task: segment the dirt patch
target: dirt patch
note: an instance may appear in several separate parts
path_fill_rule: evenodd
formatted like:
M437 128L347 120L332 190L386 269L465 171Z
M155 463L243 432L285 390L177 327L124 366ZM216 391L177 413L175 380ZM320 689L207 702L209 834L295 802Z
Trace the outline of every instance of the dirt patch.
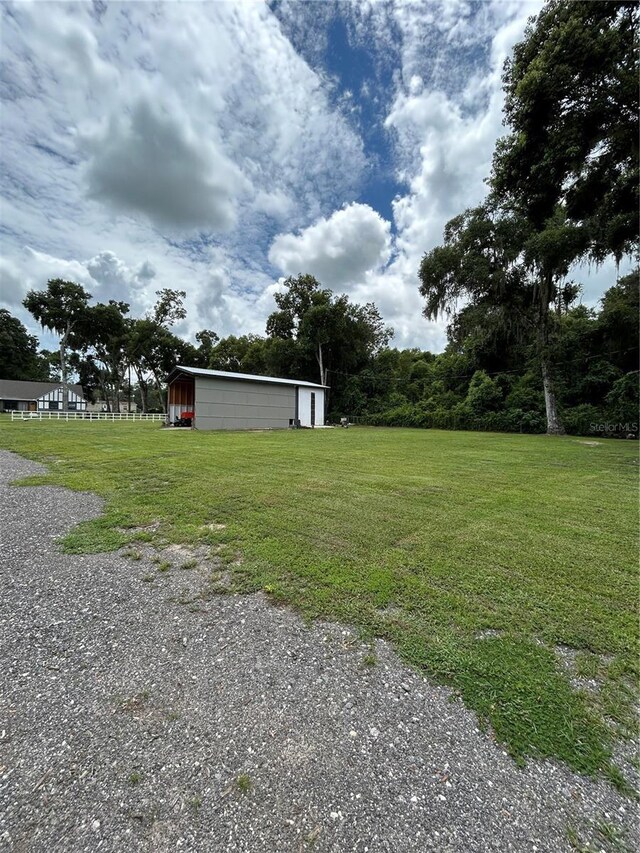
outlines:
M158 531L161 525L160 520L157 520L147 525L134 526L130 527L115 527L116 531L123 534L153 533Z
M583 675L579 671L579 656L584 653L565 645L560 644L553 647L553 650L562 668L568 676L572 687L577 690L583 690L594 695L598 693L602 686L600 679ZM599 655L599 661L605 666L613 660L612 656L606 655Z
M475 639L480 640L494 638L499 638L504 636L504 632L499 629L495 629L489 628L476 632Z

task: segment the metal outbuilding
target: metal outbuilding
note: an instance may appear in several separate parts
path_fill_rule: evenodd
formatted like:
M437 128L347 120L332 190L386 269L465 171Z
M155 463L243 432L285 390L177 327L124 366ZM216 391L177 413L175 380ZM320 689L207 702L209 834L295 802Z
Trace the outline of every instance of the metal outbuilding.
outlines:
M191 413L192 425L200 430L227 429L274 429L294 426L311 427L324 425L325 386L304 381L189 367L177 365L168 377L168 409L170 422L175 423L186 413Z

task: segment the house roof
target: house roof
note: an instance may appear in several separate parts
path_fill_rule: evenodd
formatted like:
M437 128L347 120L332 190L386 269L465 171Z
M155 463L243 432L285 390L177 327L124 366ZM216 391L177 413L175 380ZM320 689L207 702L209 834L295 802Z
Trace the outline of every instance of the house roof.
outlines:
M288 379L224 371L214 370L177 365L171 372L168 377L168 383L175 379L182 373L193 376L197 376L226 379L269 383L283 385L288 385L323 389L330 387L323 385L300 380Z
M62 387L61 382L41 382L0 379L0 399L22 401L33 401L52 391ZM84 394L81 385L69 385L69 389L84 400Z

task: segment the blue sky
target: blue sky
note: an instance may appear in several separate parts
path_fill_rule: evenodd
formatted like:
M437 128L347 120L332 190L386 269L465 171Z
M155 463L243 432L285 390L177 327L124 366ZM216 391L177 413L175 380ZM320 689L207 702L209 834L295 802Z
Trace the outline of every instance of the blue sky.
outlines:
M187 319L177 331L189 337L203 327L225 334L261 333L284 276L310 271L326 285L360 302L374 301L396 333L393 344L441 350L445 342L445 326L422 319L417 274L421 255L440 242L445 221L483 198L495 140L502 132L501 66L541 3L526 0L394 2L277 2L268 3L2 3L2 177L0 302L37 331L20 304L28 287L44 287L48 278L61 277L82 282L97 300L124 299L138 315L148 310L163 286L186 290ZM594 303L616 275L609 263L596 271L579 270L587 302Z

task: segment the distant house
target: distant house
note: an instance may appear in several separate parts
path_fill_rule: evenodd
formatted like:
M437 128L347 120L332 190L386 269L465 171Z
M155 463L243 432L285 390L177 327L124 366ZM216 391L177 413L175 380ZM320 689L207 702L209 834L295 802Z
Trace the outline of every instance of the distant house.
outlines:
M39 382L12 380L0 380L0 411L50 411L63 410L63 392L61 382ZM68 385L68 411L86 411L87 406L81 385Z
M87 411L94 413L103 413L115 410L104 400L97 400L94 402L89 402L87 405ZM119 411L122 413L137 413L138 409L137 405L134 401L129 404L128 400L121 400L119 406Z
M168 378L168 405L170 422L175 422L185 415L198 430L241 429L270 429L294 426L312 427L324 425L324 398L326 386L304 381L180 366L175 367Z

